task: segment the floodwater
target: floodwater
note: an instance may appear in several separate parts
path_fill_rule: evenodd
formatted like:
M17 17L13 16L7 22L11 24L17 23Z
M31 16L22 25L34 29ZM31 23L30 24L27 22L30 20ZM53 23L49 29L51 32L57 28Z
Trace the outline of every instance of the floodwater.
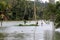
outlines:
M55 32L55 38L53 39L57 40L60 40L60 32Z
M60 40L60 28L58 28L55 30L55 34L54 39L56 40Z
M8 22L3 22L3 24L2 27L0 27L0 40L52 40L53 37L53 23L51 22L38 21L38 24L39 26L16 26L20 24L24 24L24 22L23 21L11 21L11 22L8 21ZM29 22L27 22L26 24L29 25L29 24L34 24L37 23L35 21L29 21ZM40 23L43 22L43 24ZM1 25L0 26L1 26Z

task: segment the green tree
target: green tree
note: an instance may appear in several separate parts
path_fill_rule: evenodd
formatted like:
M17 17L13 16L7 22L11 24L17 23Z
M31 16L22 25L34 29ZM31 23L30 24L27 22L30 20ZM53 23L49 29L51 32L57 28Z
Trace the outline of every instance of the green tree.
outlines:
M46 7L44 10L44 16L46 19L50 19L50 20L54 21L54 18L56 14L55 11L56 13L56 5L54 4L48 3L47 9ZM49 17L48 18L48 16L49 16Z
M59 28L60 26L60 3L58 2L56 2L56 18L55 22L56 24L56 28Z
M0 11L5 11L7 6L5 1L1 1L3 2L0 2Z
M46 7L44 10L44 17L45 19L54 21L54 22L56 26L56 28L60 27L60 17L59 19L60 15L60 3L59 2L55 2L57 3L55 4L48 3L47 9Z

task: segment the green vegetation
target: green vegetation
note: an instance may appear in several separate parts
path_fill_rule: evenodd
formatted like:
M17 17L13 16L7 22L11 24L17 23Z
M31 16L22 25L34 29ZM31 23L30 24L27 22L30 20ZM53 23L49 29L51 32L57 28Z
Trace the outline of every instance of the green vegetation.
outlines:
M19 26L39 26L36 24L28 24L30 25L24 24L19 24Z
M60 27L60 2L56 2L56 4L54 4L48 3L47 9L46 7L44 10L44 19L54 21L56 26L56 28Z
M33 1L26 1L26 0L12 0L10 1L10 0L4 0L4 4L1 5L6 5L6 8L3 6L1 7L5 12L4 12L4 15L7 16L7 18L8 20L24 20L24 18L27 15L27 18L28 20L34 20L34 2ZM39 5L40 3L39 2L36 2L36 11L37 11L37 18L39 19L40 17L39 17L40 15L39 14L41 13L39 12L41 8L40 8L40 5ZM3 0L1 2L3 2ZM2 7L4 7L2 8ZM23 5L22 5L23 4ZM4 8L4 9L3 8ZM39 14L38 13L39 13ZM5 19L4 20L5 20Z

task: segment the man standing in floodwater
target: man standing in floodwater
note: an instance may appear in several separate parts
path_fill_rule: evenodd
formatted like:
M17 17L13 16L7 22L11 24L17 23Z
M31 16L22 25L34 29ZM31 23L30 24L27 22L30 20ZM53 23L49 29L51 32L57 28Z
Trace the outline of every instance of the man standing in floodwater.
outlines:
M2 27L2 23L4 16L4 15L5 14L1 13L1 25Z
M36 25L38 25L38 21L37 20Z
M43 22L41 22L41 26L43 26Z

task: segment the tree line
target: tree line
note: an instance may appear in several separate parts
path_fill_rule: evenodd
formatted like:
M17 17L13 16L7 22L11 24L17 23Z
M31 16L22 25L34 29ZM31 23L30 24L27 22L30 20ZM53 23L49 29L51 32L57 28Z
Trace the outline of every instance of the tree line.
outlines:
M30 1L22 0L9 0L11 1L6 0L4 1L0 1L0 14L3 13L5 15L7 15L5 16L9 19L7 20L25 20L23 19L30 20L34 20L34 1ZM45 20L49 20L54 21L56 26L59 27L60 25L60 2L56 2L55 4L49 3L41 3L37 1L35 2L36 12L36 19L38 20L42 19ZM1 16L0 15L0 20L1 20ZM25 19L25 17L26 17L26 18Z

